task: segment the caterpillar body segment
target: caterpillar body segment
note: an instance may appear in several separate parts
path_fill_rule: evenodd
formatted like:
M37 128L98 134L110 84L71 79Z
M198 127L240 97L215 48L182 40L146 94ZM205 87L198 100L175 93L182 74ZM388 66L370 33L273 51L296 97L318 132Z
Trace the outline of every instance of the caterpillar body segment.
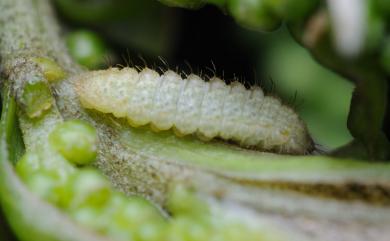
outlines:
M135 127L150 124L152 129L156 131L173 129L176 135L180 136L192 134L196 134L203 140L209 140L216 138L232 141L244 147L289 154L304 154L309 153L315 148L305 125L291 108L282 104L278 98L271 96L265 96L260 87L254 87L248 90L238 81L228 85L221 79L214 77L207 82L196 75L192 74L183 79L176 73L170 70L161 75L153 70L146 68L140 72L132 68L111 68L107 70L93 71L80 76L76 82L76 89L82 105L86 108L94 109L104 113L111 113L118 118L126 118L131 126Z

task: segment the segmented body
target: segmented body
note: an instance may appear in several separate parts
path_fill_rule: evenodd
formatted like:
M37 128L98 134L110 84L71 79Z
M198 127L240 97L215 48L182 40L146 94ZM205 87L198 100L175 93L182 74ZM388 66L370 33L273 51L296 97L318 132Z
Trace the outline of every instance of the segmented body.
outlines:
M150 124L153 130L159 131L173 129L178 136L196 134L203 140L218 138L235 142L242 146L288 154L304 154L310 152L313 148L313 143L308 133L305 125L291 108L282 104L279 99L272 96L265 96L261 88L255 87L248 90L237 81L229 85L217 77L213 77L207 82L196 75L192 74L183 79L176 73L170 70L161 75L153 70L146 68L140 72L133 68L112 68L107 70L94 71L83 75L77 80L76 89L83 107L97 110L104 113L111 113L118 118L127 118L131 126L135 127Z

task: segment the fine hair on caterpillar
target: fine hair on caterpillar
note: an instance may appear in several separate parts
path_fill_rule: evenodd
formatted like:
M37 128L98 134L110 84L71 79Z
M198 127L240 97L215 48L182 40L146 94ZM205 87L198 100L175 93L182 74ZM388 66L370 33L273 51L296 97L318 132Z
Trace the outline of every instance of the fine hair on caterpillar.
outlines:
M274 96L264 95L263 90L257 86L248 89L236 80L227 85L223 80L215 76L206 81L197 75L193 74L186 75L185 78L170 69L161 74L149 68L138 69L126 67L121 69L115 68L88 72L79 76L75 87L81 103L83 107L111 114L118 118L126 118L131 126L137 127L149 124L152 130L159 131L172 129L177 136L183 136L193 134L206 141L216 138L235 143L243 147L286 154L306 154L312 152L314 145L305 125L292 108L281 103L280 99Z

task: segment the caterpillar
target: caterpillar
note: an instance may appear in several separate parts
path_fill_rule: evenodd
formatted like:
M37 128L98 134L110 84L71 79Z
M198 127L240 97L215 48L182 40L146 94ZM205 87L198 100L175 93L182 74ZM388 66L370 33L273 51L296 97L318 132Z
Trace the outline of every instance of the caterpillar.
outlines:
M139 72L134 68L120 68L113 68L88 72L79 76L76 81L75 89L83 107L105 113L110 113L119 118L126 118L131 126L137 127L149 124L152 130L159 131L172 129L177 136L195 134L202 140L206 141L217 138L227 141L231 141L243 147L286 154L306 154L311 152L315 146L304 123L292 108L282 104L278 98L265 95L260 87L255 86L247 90L244 85L236 81L228 85L218 77L213 77L209 81L205 81L195 74L190 74L184 79L174 71L168 70L161 75L152 69L146 68Z

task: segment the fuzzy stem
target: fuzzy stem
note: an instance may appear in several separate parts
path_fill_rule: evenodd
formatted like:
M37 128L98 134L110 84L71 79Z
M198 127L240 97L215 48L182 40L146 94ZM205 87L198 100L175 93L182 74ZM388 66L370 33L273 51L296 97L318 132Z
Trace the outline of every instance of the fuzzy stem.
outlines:
M48 1L46 0L36 0L32 1L24 0L0 0L0 8L2 11L0 17L0 49L2 70L3 76L9 74L16 64L20 63L21 59L35 56L39 56L52 58L59 63L62 67L71 72L79 72L80 68L70 57L63 42L60 37L58 25Z
M52 59L62 68L66 70L68 76L81 72L81 68L71 59L61 38L59 28L48 0L0 0L0 7L2 11L0 15L0 49L1 63L0 61L2 79L9 82L12 87L17 102L22 105L23 103L23 93L26 83L41 82L47 82L43 73L38 64L34 62L34 58L38 57ZM46 142L46 137L55 124L63 119L55 104L51 108L48 114L49 118L44 118L38 122L30 120L23 112L23 110L19 110L19 117L25 143L27 148L33 148ZM49 125L40 125L39 122L47 122Z

